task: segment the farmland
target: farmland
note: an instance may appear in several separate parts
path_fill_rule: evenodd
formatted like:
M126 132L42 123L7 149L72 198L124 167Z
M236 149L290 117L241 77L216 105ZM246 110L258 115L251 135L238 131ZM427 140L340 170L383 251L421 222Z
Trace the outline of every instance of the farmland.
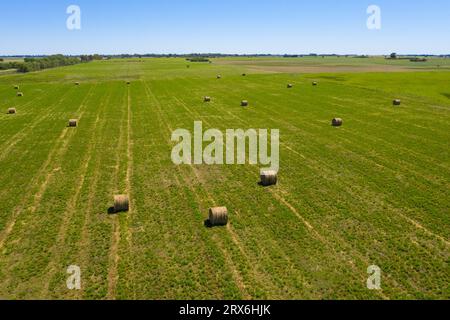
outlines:
M385 61L381 58L360 59L354 58L226 58L207 63L189 63L182 59L114 59L52 69L34 73L0 75L0 298L12 299L450 299L450 59L432 59L425 63ZM259 185L259 165L173 165L171 133L180 127L192 130L194 121L202 121L205 128L279 129L281 134L279 184L265 188ZM230 221L226 227L206 228L204 222L211 206L228 206ZM129 194L131 203L129 213L109 214L114 194ZM67 290L67 267L71 265L78 265L82 273L82 290ZM382 269L382 290L367 290L368 266L377 265ZM332 128L331 121L335 117L343 118L343 127ZM78 128L68 128L68 119L79 119ZM19 85L24 97L17 97L13 86ZM401 107L392 106L393 99L402 99ZM243 99L249 100L249 108L239 106ZM14 116L6 113L13 106L18 111ZM204 104L203 96L211 96L211 102Z

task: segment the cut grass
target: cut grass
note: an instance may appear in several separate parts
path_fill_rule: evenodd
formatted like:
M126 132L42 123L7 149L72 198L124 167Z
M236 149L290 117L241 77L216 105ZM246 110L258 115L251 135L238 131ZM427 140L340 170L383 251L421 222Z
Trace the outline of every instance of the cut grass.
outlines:
M449 72L344 74L254 74L238 64L197 64L188 69L182 59L126 59L91 63L24 75L5 75L0 77L0 100L21 110L15 118L0 113L0 198L0 296L7 298L93 299L426 299L449 299L450 171L448 144L450 137L450 102L444 94L450 86ZM194 121L202 120L204 128L232 129L267 128L281 130L281 166L278 185L266 189L259 186L259 166L174 166L171 161L171 131L178 128L192 129ZM227 227L210 229L203 226L209 207L226 204L231 221ZM131 209L128 214L108 215L112 194L130 193ZM71 291L66 288L67 266L76 264L82 269L82 291ZM366 289L367 267L374 264L382 268L382 292ZM73 117L81 119L78 130L66 130L66 120ZM17 100L10 84L20 83L26 95ZM330 120L336 116L343 117L346 125L338 129L331 127ZM251 101L252 108L244 109L238 106L243 97ZM214 97L206 109L200 98L206 94ZM402 99L402 107L392 108L393 98ZM271 66L283 66L287 60L270 61ZM311 80L320 80L320 87L311 87ZM286 90L285 83L294 83L294 89ZM354 60L343 59L343 64L356 64ZM132 79L132 86L127 86L122 79ZM74 81L83 82L81 87L72 86ZM214 81L217 74L223 74L221 81ZM245 62L260 64L259 58Z

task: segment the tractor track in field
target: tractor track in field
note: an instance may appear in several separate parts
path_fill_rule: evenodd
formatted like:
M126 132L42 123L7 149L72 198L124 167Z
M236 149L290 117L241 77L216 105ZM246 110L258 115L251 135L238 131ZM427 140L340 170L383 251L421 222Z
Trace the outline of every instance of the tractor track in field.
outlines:
M100 171L102 156L98 156L96 160L94 165L92 181L88 186L89 192L88 190L89 197L86 201L86 210L84 210L84 217L80 232L80 240L78 246L79 247L78 252L77 259L74 261L79 261L79 265L82 270L88 270L87 264L89 260L89 246L90 248L89 230L88 228L91 222L91 214L93 211L95 194L96 189L100 176L101 169ZM76 294L77 298L82 298L85 294L86 285L82 285L81 290L77 291ZM105 106L107 106L111 100L111 92L109 91L106 97L103 101ZM105 118L101 116L101 122L100 129L104 129L107 122ZM92 133L96 136L96 146L100 143L98 137L100 136L96 133ZM106 110L102 110L103 113Z
M130 86L128 86L127 93L127 158L126 187L125 193L128 194L130 200L129 207L129 211L125 218L125 227L127 252L131 254L133 247L133 235L132 230L130 227L133 216L137 213L137 209L134 203L134 196L132 188L133 164L134 164L133 149L134 141L133 143L132 124L132 106L131 101ZM133 265L132 269L127 271L127 274L131 274L132 281L135 281L134 260L131 260L131 265ZM133 287L130 289L133 293L133 299L136 299L136 294Z
M120 258L118 252L119 244L121 239L120 220L119 222L120 217L117 213L113 215L111 215L112 231L110 248L108 256L109 257L107 281L108 281L107 298L109 300L114 300L116 296L116 286L118 279L118 273L117 271ZM124 143L125 137L124 131L125 121L121 120L116 156L116 162L113 178L113 184L116 186L120 185L118 180L120 175L119 171L121 162L120 156ZM122 194L122 190L116 189L112 192L115 194ZM126 213L130 215L130 212Z
M119 252L119 247L121 239L121 231L119 217L113 217L113 230L112 243L110 253L110 265L108 277L108 299L116 299L116 289L119 278L118 269L120 259ZM126 145L127 167L125 181L125 192L129 197L130 200L129 205L129 210L126 214L126 222L133 212L131 191L131 182L132 158L131 135L131 115L130 92L129 86L127 87L126 102L126 114L127 112L126 121ZM118 150L121 150L125 134L122 126L121 125ZM131 234L128 227L125 232L126 234L126 241L131 245ZM118 152L117 159L117 168L120 168L120 157ZM120 172L116 170L116 178Z
M120 228L120 224L118 221L114 221L113 226L113 234L111 242L109 257L108 280L108 285L107 300L114 300L116 297L116 288L119 277L118 272L118 266L120 258L118 252L119 244L121 239Z
M29 209L29 213L32 214L36 211L40 204L43 195L46 191L52 177L59 167L59 162L55 161L55 159L60 159L66 151L71 138L73 135L66 139L65 140L69 128L65 127L62 131L55 143L55 145L50 152L46 160L30 184L32 186L36 185L42 176L45 174L45 177L38 190L34 195L32 205ZM14 229L17 219L23 210L26 203L31 195L32 197L33 189L30 189L26 195L22 199L21 203L14 208L12 216L5 229L0 236L0 249L2 249L8 237ZM77 111L80 115L79 119L82 119L84 104L92 89L92 86Z
M234 281L240 291L241 295L247 299L250 299L251 297L247 291L242 276L229 255L220 243L214 242L214 245L219 249L223 256L230 271L233 276ZM148 85L143 81L144 86L148 99L151 100L150 97L152 97L156 104L158 111L158 115L162 122L165 126L169 134L170 135L173 130L165 117L163 119L163 113L160 105L158 100L152 93L148 87ZM191 192L198 197L198 191L191 186L190 185ZM182 175L184 182L190 179L184 175ZM214 199L211 198L212 203L214 203ZM168 141L168 142L170 146L170 142ZM210 197L210 195L207 196Z

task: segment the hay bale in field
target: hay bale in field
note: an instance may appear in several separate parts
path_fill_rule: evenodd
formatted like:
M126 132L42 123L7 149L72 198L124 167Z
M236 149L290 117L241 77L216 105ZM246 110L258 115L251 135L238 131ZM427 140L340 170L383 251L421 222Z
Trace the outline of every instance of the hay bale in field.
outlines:
M332 121L332 126L337 127L342 126L343 124L343 120L340 118L334 118Z
M393 99L393 104L394 106L398 106L401 105L401 100L399 99L395 99L394 101Z
M293 88L293 84L289 84L288 83L287 88Z
M221 75L217 75L217 79L221 79L223 77Z
M115 195L114 198L114 213L123 212L129 211L129 197L126 195Z
M132 83L129 81L127 81L127 85L130 85Z
M17 85L15 85L14 88L15 90L19 90L20 87Z
M80 82L75 82L76 87L77 86L80 85Z
M215 207L209 209L209 217L208 222L211 227L216 226L223 226L227 225L228 221L228 211L226 207Z
M207 96L204 97L204 102L210 102L211 101L211 97Z
M16 109L14 108L9 108L8 110L8 114L16 114Z
M77 119L70 119L69 122L69 127L77 127L78 121Z
M272 170L264 170L266 171L261 171L261 172L260 176L261 180L260 182L262 186L266 186L275 185L277 184L278 177L278 173L276 171Z
M249 104L250 103L246 100L242 100L241 102L241 106L243 107L247 107Z
M319 83L315 81L313 82L312 83L313 86L317 86L318 84Z
M245 73L243 73L242 76L244 77L248 74Z
M25 95L21 92L18 92L17 95L18 97L22 97Z

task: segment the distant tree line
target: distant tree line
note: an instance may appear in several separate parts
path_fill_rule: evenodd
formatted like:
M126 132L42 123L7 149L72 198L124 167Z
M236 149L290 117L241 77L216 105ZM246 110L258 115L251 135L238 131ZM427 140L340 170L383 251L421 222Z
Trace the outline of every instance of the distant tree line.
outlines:
M427 62L428 60L428 59L424 57L434 57L431 55L425 55L421 57L413 56L410 55L398 56L397 53L392 53L385 59L396 60L408 60L412 62ZM442 55L438 57L447 57Z
M92 55L81 55L80 58L81 62L88 62L96 60L101 60L104 58L100 55L96 54Z
M189 54L128 54L106 55L103 56L103 59L121 58L123 59L140 58L179 58L192 59L196 58L207 59L215 58L236 57L279 57L292 58L315 57L345 57L366 58L370 57L369 55L347 54L319 54L317 53L303 54L237 54L206 53L191 53ZM443 55L411 54L409 55L403 55L401 56L412 57L420 56L427 57L433 57L450 58L450 55L446 54ZM395 53L385 58L389 59L397 59L397 54ZM375 57L377 56L373 55Z
M20 67L21 63L17 62L10 62L8 63L0 63L0 70L19 69L18 68Z
M210 62L210 60L208 58L204 57L193 57L189 58L186 58L187 61L194 62Z
M202 58L206 59L226 57L264 57L277 56L279 55L265 54L231 54L209 53L193 53L189 54L130 54L108 55L103 57L110 59L113 58L131 59L129 58L184 58L189 59Z
M0 70L15 69L19 72L24 73L42 70L52 68L64 66L74 65L80 63L87 62L95 60L100 60L103 58L99 55L83 55L79 57L68 56L60 55L50 55L52 56L38 57L26 57L23 62L16 62L0 63Z

